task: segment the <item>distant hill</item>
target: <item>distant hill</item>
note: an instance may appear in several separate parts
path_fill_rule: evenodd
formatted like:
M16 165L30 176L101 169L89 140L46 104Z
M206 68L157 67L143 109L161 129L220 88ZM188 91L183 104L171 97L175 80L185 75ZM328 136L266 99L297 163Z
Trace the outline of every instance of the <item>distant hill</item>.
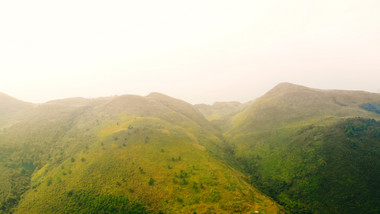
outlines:
M33 104L21 101L14 98L3 93L0 93L0 128L4 126L6 126L12 123L20 117L21 113L22 113L30 109L34 106Z
M231 121L232 117L239 113L243 110L248 106L249 106L249 103L244 104L237 102L216 102L212 105L200 104L195 105L196 108L217 128L221 131L226 131L230 129L232 124Z

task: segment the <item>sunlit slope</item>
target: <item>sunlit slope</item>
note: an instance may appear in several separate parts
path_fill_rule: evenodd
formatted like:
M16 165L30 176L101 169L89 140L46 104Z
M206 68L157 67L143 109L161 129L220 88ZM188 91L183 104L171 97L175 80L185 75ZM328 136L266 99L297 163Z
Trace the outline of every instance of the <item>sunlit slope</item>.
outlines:
M234 127L231 131L238 130L236 134L243 130L247 132L250 132L256 129L264 129L304 120L317 119L324 116L343 117L347 117L358 116L372 118L380 118L380 115L366 110L360 106L366 103L376 103L380 102L380 94L358 91L324 90L314 89L288 83L281 83L261 97L255 101L241 113L234 117Z
M27 211L32 213L51 212L71 212L76 208L71 206L71 197L83 193L108 197L114 196L127 198L142 205L148 211L171 213L202 213L243 212L262 210L277 212L277 207L268 199L251 188L244 181L241 174L236 172L209 154L201 144L202 141L217 140L211 136L203 135L196 136L190 131L178 126L174 126L157 118L141 117L131 118L126 117L114 122L120 124L104 126L98 133L98 140L89 149L75 155L46 173L44 168L34 174L32 178L32 189L26 193L18 208L18 213L23 213Z
M233 129L225 134L227 140L234 149L234 155L244 171L250 173L252 184L274 198L286 207L290 213L378 213L380 209L378 202L380 197L379 187L380 182L377 178L380 174L380 124L372 119L362 119L356 117L372 118L379 119L380 114L363 109L363 103L379 103L380 95L364 92L319 90L288 84L280 84L234 118L235 125Z
M157 102L168 108L173 111L179 113L184 116L198 124L200 126L207 129L215 134L215 132L206 118L200 113L198 109L188 103L185 102L181 100L172 98L163 94L157 93L151 93L146 97L150 100L156 101Z
M275 214L279 209L275 203L255 190L243 180L243 175L228 167L221 158L222 141L205 118L189 104L166 96L153 94L146 97L128 95L109 98L90 100L79 98L52 101L38 106L32 111L25 115L25 119L0 133L0 146L2 150L0 162L8 173L0 177L0 184L4 186L4 196L0 203L2 212L6 213L13 210L17 213L71 213L126 212L139 213L150 212L181 213L220 213L264 211ZM20 181L13 185L8 182L13 173L17 173Z

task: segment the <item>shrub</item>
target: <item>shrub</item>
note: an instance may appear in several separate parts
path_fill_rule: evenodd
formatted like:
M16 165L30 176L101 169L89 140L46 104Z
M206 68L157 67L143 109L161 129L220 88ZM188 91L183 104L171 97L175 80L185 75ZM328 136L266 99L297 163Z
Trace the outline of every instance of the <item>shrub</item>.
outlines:
M150 178L148 182L148 183L151 187L154 183L154 179L150 177Z

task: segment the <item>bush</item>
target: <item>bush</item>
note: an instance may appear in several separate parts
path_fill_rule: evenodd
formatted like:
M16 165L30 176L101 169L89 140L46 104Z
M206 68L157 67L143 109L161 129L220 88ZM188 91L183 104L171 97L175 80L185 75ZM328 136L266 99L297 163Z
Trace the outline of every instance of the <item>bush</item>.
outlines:
M129 199L121 196L107 195L102 195L89 191L80 190L82 191L76 191L70 190L67 194L68 197L63 201L63 208L62 213L132 213L147 213L144 207L139 203L130 201Z
M148 183L151 187L154 183L154 179L152 178L150 178L148 182Z

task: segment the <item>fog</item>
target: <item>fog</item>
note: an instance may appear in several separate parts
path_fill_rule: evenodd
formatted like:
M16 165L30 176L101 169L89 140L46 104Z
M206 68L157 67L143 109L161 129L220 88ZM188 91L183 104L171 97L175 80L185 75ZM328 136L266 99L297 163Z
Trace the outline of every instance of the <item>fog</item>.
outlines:
M94 97L127 94L146 95L154 90L193 103L209 103L232 100L246 102L261 95L280 82L290 82L316 88L362 90L380 93L380 1L327 1L279 1L219 1L211 1L0 1L0 91L19 99L34 102L43 102L53 99L69 97Z

